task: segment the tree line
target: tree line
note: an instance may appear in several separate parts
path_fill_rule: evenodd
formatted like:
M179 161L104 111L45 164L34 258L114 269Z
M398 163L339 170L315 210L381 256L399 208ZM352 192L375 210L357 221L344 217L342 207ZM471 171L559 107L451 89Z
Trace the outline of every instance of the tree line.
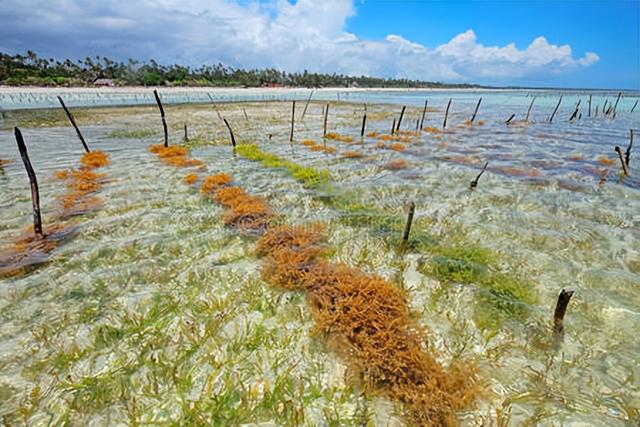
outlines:
M87 57L83 60L75 60L67 59L62 61L51 58L42 58L32 51L26 53L12 55L0 52L0 85L15 86L92 86L100 79L107 79L116 86L197 86L242 87L278 86L289 87L346 87L419 88L460 88L477 86L466 84L449 84L406 79L394 79L336 74L311 73L307 71L290 73L272 68L246 70L241 68L228 67L220 63L216 65L203 65L197 68L180 65L163 65L152 59L146 63L131 59L125 62L118 62L103 56Z

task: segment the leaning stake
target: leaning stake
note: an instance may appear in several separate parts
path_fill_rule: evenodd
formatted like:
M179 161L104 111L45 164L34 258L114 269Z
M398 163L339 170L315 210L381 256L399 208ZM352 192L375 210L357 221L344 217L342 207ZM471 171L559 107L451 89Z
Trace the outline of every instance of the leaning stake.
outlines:
M236 141L231 127L225 117L223 120L225 124L229 131L232 145L235 151L236 144Z
M529 107L525 118L525 122L528 122L529 120L530 113L532 109L534 103L536 99L536 97L534 96L531 102Z
M449 110L452 100L451 98L450 98L447 105L444 120L443 125L443 129L447 128L446 127Z
M419 127L421 131L423 129L424 121L427 109L428 101L429 100L425 100L425 102L421 118Z
M24 141L23 137L19 128L15 127L14 130L15 136L19 151L23 161L30 182L31 190L34 225L34 231L36 235L41 237L43 236L39 200L39 191L36 176L31 164Z
M292 104L292 108L291 123L290 137L289 142L292 143L293 141L294 131L295 111L295 107L296 101L294 100Z
M554 314L554 332L559 333L563 332L564 328L563 324L563 320L570 300L574 292L563 289L559 295L555 309Z
M363 116L362 124L361 128L361 132L360 134L361 138L363 138L365 133L366 123L367 116L366 113Z
M513 114L509 117L509 119L504 123L508 125L509 125L514 118L515 117L515 113Z
M629 167L630 157L632 147L633 143L634 132L633 129L630 129L630 142L626 150L625 155L625 162L627 166L627 168Z
M480 97L478 101L473 114L470 120L470 123L473 123L475 119L481 103L482 99L482 97Z
M399 131L401 126L401 124L406 108L406 106L403 106L403 107L400 114L397 125L396 130L397 131Z
M408 242L409 237L413 219L415 210L415 206L414 202L411 202L409 206L409 210L407 220L404 231L402 243L402 248L406 247L406 245Z
M166 123L164 110L158 93L157 90L154 90L154 96L155 98L161 114L162 124L163 124L164 136L164 146L168 148L168 132L167 125Z
M562 99L562 95L561 95L555 108L552 114L549 119L549 123L552 123L554 117L561 103Z
M58 99L68 118L75 130L84 148L86 153L90 152L90 151L86 142L84 139L72 113L68 110L61 97L59 96L58 95Z
M305 104L300 120L301 121L303 120L307 110L309 104L313 95L314 91L312 90Z
M485 171L488 165L488 162L485 162L485 164L482 169L480 173L478 175L470 184L470 189L472 190L476 188L478 184L478 182L480 178Z
M624 175L628 175L628 170L627 165L623 156L621 148L619 146L615 146L614 150L616 151L619 157Z

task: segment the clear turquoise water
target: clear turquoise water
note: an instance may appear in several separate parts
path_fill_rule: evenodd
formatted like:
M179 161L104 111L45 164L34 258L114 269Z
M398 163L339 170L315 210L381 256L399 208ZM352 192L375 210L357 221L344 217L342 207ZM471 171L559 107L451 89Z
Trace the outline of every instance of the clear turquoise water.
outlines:
M532 98L529 92L340 93L340 99L349 103L332 105L329 129L358 136L365 101L368 111L388 114L369 123L368 129L385 133L403 105L415 106L406 112L403 129L414 128L426 95L435 111L427 112L426 126L441 127L447 99L453 98L448 127L454 131L439 138L426 132L403 152L376 149L374 140L366 139L364 145L327 142L341 151L362 150L365 159L347 159L288 144L290 104L246 104L250 119L246 125L240 108L232 103L221 107L242 139L301 164L330 171L336 190L357 193L363 202L400 215L409 199L417 203L416 217L449 236L462 226L469 239L506 256L505 271L520 269L530 277L540 298L526 320L513 320L489 334L473 322L474 299L483 291L471 285L444 284L417 269L425 254L411 253L399 259L368 227L351 227L338 220L342 214L322 204L320 190L307 190L281 170L268 169L233 155L227 145L199 145L191 151L213 172L226 171L252 193L262 195L291 222L327 221L335 259L391 279L407 289L412 310L430 331L432 342L445 363L458 353L478 359L491 393L474 409L459 415L462 424L494 423L556 425L634 425L640 417L640 338L640 163L634 150L629 177L621 178L613 146L627 147L630 128L638 128L640 110L629 113L637 97L622 98L615 118L586 117L585 94L565 95L553 125L545 122L557 102L558 93L539 93L529 123L503 124L514 112L521 121ZM388 401L354 392L345 381L344 364L310 333L312 323L302 296L270 288L259 279L260 261L252 253L253 240L221 225L220 209L180 182L186 171L161 165L145 147L159 140L160 126L154 111L100 125L81 124L90 145L111 155L100 210L74 219L75 234L51 255L50 261L27 276L0 281L0 416L12 423L44 424L69 419L72 423L101 425L131 422L131 400L135 400L142 421L186 423L190 405L206 407L204 419L215 424L214 411L224 412L236 423L295 423L290 407L302 407L305 424L402 423L402 418ZM65 190L51 176L55 170L76 165L81 151L71 127L22 129L41 183L45 223L57 219L55 197ZM31 221L28 184L9 129L0 132L0 158L14 159L0 176L0 241L9 242ZM169 125L188 121L195 134L224 142L227 134L212 110L167 108ZM565 321L565 341L555 349L551 343L550 321L556 297L562 287L575 290ZM296 126L296 139L321 139L321 105L313 103L304 121ZM152 129L156 134L140 138L110 137L114 130ZM477 118L486 124L467 128L457 127L469 118L480 95L484 98ZM485 160L490 166L474 192L467 188ZM402 171L387 171L381 165L400 158L410 165ZM105 325L120 329L118 339L101 339ZM582 118L573 124L567 121L580 98ZM605 186L598 186L602 169L609 169ZM205 334L206 326L219 315L222 321ZM234 390L246 390L247 398L234 400ZM591 101L601 107L605 97L599 92ZM177 125L170 134L174 142L182 136ZM605 166L597 159L604 155L616 162ZM225 396L225 404L213 405L213 396ZM263 397L265 386L274 397L274 404ZM186 100L163 96L167 104ZM72 106L90 101L70 98Z

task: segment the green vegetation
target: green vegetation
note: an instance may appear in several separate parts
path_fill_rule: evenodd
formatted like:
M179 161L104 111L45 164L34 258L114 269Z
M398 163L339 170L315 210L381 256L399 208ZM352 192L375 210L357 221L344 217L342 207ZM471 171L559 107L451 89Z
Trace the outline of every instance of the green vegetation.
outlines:
M411 87L440 88L478 87L473 85L463 84L447 84L405 79L386 79L364 76L350 76L339 74L324 74L304 72L289 73L273 69L252 70L236 69L219 64L212 66L204 65L196 69L180 65L162 65L153 60L146 63L130 59L125 63L98 56L75 61L70 59L62 61L52 59L40 58L32 50L24 54L11 55L0 52L0 84L12 86L28 85L49 86L85 86L93 84L96 79L103 78L110 79L115 85L122 86L138 85L149 86L219 86L223 87L244 86L250 87L271 86L302 87L349 87L355 85L362 87L380 87L403 88Z
M158 132L150 129L137 129L135 130L116 130L107 135L107 138L140 139L156 135L158 134Z
M302 183L306 188L312 188L329 181L331 175L326 171L321 171L314 168L302 166L273 154L262 151L256 144L242 144L237 147L237 153L241 156L247 159L261 162L266 168L283 168L287 170L293 178Z

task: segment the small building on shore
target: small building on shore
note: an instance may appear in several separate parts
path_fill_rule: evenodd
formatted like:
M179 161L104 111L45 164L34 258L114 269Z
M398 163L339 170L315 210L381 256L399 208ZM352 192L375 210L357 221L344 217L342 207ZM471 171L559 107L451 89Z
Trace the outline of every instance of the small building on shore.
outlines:
M97 87L114 87L115 85L114 81L112 79L104 78L98 78L94 80L93 85Z

